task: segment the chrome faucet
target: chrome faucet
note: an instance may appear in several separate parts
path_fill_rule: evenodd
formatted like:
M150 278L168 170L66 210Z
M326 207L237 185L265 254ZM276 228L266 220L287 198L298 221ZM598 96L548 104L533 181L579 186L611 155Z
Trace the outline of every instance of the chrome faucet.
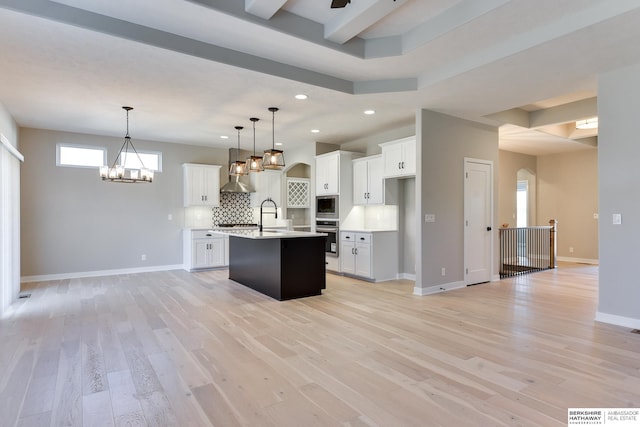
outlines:
M260 218L259 231L262 232L263 230L263 205L268 202L270 202L274 204L275 210L276 211L272 213L275 215L275 219L279 218L278 217L277 212L277 205L275 201L269 197L263 201L262 202L260 206ZM269 213L271 212L266 212Z

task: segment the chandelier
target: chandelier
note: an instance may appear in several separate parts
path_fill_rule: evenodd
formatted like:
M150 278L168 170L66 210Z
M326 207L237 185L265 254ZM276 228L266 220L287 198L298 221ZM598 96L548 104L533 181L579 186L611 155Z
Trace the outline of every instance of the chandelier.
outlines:
M275 133L274 128L275 118L275 114L279 109L275 107L269 107L268 109L272 114L272 149L264 151L263 160L263 169L282 169L285 165L283 151L275 149Z
M134 107L124 106L122 107L126 112L126 133L123 144L118 154L111 167L104 165L99 168L100 178L104 181L124 183L149 183L153 181L153 171L145 168L143 163L131 140L129 133L129 111L133 110ZM127 158L135 154L140 164L140 169L131 168L127 168Z

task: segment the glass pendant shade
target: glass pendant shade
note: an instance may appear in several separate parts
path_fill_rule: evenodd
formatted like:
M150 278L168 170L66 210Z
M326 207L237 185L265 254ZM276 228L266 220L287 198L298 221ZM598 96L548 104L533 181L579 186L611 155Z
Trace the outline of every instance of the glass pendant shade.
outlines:
M245 163L246 163L248 172L260 172L264 170L263 165L263 158L259 156L256 156L255 147L255 123L260 119L253 117L249 120L253 122L253 155L248 157Z
M143 163L131 140L129 133L129 113L134 107L123 106L122 108L126 111L126 133L123 144L112 166L104 165L99 167L99 174L102 181L125 183L149 183L153 181L154 174L152 170L145 168ZM137 156L139 164L141 165L141 169L126 168L127 162L127 156Z
M230 165L229 174L232 176L243 176L248 174L246 163L238 160L240 149L240 131L244 128L241 126L236 126L235 128L238 133L238 142L236 156L236 160Z
M263 160L263 165L264 169L281 169L285 166L284 155L282 150L275 149L275 133L274 129L275 117L275 113L279 109L275 107L271 107L267 109L272 113L272 149L264 151Z

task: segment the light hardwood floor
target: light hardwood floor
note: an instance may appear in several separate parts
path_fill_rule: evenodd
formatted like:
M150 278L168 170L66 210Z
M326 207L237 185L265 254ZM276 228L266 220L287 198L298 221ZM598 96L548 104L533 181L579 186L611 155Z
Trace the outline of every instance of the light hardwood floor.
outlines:
M558 269L424 297L412 296L412 282L402 281L372 284L330 274L324 295L280 303L228 280L226 270L197 273L178 271L44 282L22 286L32 297L17 301L11 314L0 321L0 426L47 426L80 425L159 426L339 426L464 426L567 425L567 407L640 407L640 336L624 328L594 322L597 293L597 266L563 265Z

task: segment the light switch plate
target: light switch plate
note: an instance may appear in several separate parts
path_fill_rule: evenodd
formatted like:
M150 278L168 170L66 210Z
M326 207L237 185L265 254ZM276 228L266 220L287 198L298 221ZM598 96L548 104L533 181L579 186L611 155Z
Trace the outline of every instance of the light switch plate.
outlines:
M613 214L612 217L612 221L613 225L621 225L622 221L621 218L621 214Z

